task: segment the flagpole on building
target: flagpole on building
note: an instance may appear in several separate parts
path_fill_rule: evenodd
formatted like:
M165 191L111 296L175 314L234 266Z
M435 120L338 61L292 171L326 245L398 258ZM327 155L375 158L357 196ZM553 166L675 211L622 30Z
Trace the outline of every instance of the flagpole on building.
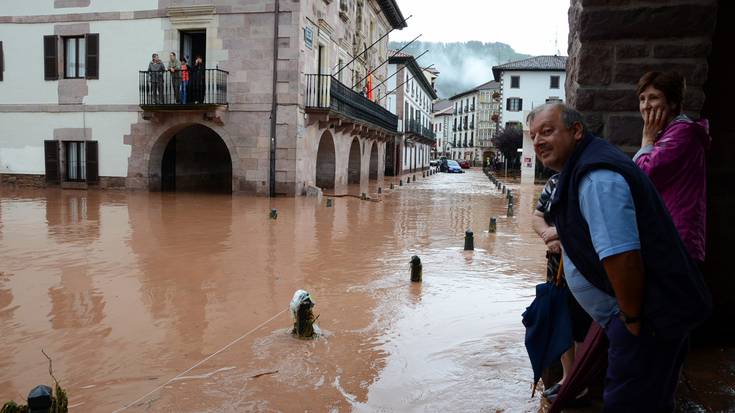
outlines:
M363 54L364 54L376 44L389 35L396 28L393 28L374 42L368 47L364 50L355 56L346 64L341 67L333 76L337 76L343 69L347 67ZM413 16L411 15L403 20L404 23ZM339 62L338 64L334 66L333 70L339 66Z
M390 60L420 37L423 35L419 34L418 36L402 47L387 59L382 62L376 67L367 72L369 74L373 72ZM367 74L366 76L362 78L353 85L352 88L353 89L357 86L364 80L367 78Z

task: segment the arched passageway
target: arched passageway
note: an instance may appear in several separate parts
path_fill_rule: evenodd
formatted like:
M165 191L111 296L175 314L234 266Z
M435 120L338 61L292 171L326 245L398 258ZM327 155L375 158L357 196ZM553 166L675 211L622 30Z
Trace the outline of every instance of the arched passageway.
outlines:
M205 126L197 124L184 128L173 136L166 145L161 162L161 191L194 191L232 193L232 163L229 151L225 143L219 135L211 129Z
M356 138L353 140L350 148L348 166L348 184L360 184L361 158L361 154L359 140Z
M372 145L371 153L370 154L369 179L374 180L378 179L378 149L377 147L378 145L375 141Z
M319 142L316 160L316 184L319 188L326 189L334 189L335 185L335 175L336 167L335 160L336 158L334 140L330 132L326 131L322 134Z

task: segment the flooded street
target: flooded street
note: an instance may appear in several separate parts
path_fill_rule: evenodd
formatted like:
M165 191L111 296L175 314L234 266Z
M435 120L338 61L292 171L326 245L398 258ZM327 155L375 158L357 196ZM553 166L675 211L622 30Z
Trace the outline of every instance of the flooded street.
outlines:
M337 197L332 208L314 198L276 199L194 194L3 189L0 205L0 399L22 400L33 385L51 382L42 348L52 357L55 373L69 393L71 412L139 411L216 412L255 411L535 411L539 399L529 399L532 374L523 343L522 312L532 299L534 285L543 280L544 246L531 230L529 218L539 187L514 187L516 217L505 217L506 200L477 168L462 175L439 174L384 192L380 203ZM295 340L289 333L292 321L287 306L295 290L302 288L312 292L324 337L311 341ZM422 258L424 283L409 282L409 260L414 254ZM464 231L470 227L475 233L475 252L463 252ZM490 217L498 216L497 235L486 232ZM278 208L278 220L269 219L270 208Z

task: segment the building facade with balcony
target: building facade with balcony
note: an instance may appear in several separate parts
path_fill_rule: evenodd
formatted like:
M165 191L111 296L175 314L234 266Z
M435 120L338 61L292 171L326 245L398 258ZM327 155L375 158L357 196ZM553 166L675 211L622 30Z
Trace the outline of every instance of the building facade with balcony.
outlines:
M350 172L366 186L371 150L381 148L397 131L396 117L385 109L385 89L375 89L372 100L356 92L368 81L363 77L373 68L372 85L385 79L387 69L377 67L387 56L387 37L369 47L389 30L406 26L395 0L310 0L298 2L271 0L240 2L213 0L204 6L181 0L132 0L118 3L87 0L57 0L46 2L7 2L0 6L0 162L0 180L9 183L78 188L111 187L157 190L192 190L297 195L318 182L319 160L328 166L322 168L332 179L327 186L345 192ZM321 160L318 149L326 131L331 140L332 154ZM187 59L189 69L186 73L169 63L170 52ZM322 74L328 79L316 78L318 100L309 92L310 75ZM159 55L163 66L150 63L154 53ZM359 148L356 161L352 148L355 139Z
M436 92L413 56L399 52L389 52L391 56L388 62L388 87L391 92L388 96L388 108L397 115L400 134L387 143L386 154L385 175L396 176L428 168L432 150L436 143L432 122L432 106L437 97Z
M452 134L452 121L454 108L452 102L448 100L439 100L434 103L432 110L432 123L434 128L436 139L436 144L432 152L432 159L438 159L442 157L450 158L451 148L449 144Z
M498 82L490 81L453 96L449 100L452 106L451 130L449 140L449 154L452 159L467 160L479 166L484 156L488 154L492 147L491 139L497 129L497 122L492 121L499 110L499 96L495 93L500 90Z
M493 67L492 70L495 81L500 83L500 91L502 98L502 110L499 122L501 127L515 126L521 128L525 121L523 113L530 111L535 107L550 102L562 102L565 98L566 65L567 57L563 56L537 56L521 60L507 63Z

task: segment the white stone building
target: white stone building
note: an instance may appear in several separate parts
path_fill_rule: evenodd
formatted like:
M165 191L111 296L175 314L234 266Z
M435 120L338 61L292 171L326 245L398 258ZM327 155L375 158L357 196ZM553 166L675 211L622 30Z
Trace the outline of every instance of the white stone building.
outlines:
M450 158L451 149L450 142L452 134L452 123L453 111L454 109L451 101L447 100L440 100L434 103L432 113L432 123L434 128L436 143L432 153L432 158L437 159L443 157Z
M520 127L525 121L523 117L523 111L530 111L535 107L553 101L564 101L565 94L566 66L567 56L537 56L492 67L494 80L500 83L503 106L501 116L499 120L501 127L516 126Z
M500 90L498 82L490 81L458 94L449 99L453 106L453 112L451 128L451 158L459 160L466 160L479 166L484 154L492 148L491 139L497 127L497 122L492 121L493 114L498 112L499 102L494 94Z
M314 184L339 193L347 193L349 182L366 191L370 179L383 178L378 165L384 163L385 141L398 134L396 117L381 106L387 103L377 89L371 101L357 93L365 83L364 77L373 67L373 85L386 78L387 67L377 67L387 56L387 32L407 26L395 0L308 0L297 2L274 0L212 0L201 6L185 0L51 0L47 1L8 1L0 3L0 125L0 182L78 188L111 187L158 190L193 190L298 195ZM187 103L178 97L179 74L160 74L146 72L153 52L167 65L170 51L191 61L199 54L206 69L189 79Z
M388 108L398 116L399 130L402 134L387 142L385 174L395 176L428 168L432 150L435 143L434 133L432 123L432 105L437 96L429 80L417 63L413 56L403 53L389 52L391 56L388 62L388 90L392 91L388 97Z

